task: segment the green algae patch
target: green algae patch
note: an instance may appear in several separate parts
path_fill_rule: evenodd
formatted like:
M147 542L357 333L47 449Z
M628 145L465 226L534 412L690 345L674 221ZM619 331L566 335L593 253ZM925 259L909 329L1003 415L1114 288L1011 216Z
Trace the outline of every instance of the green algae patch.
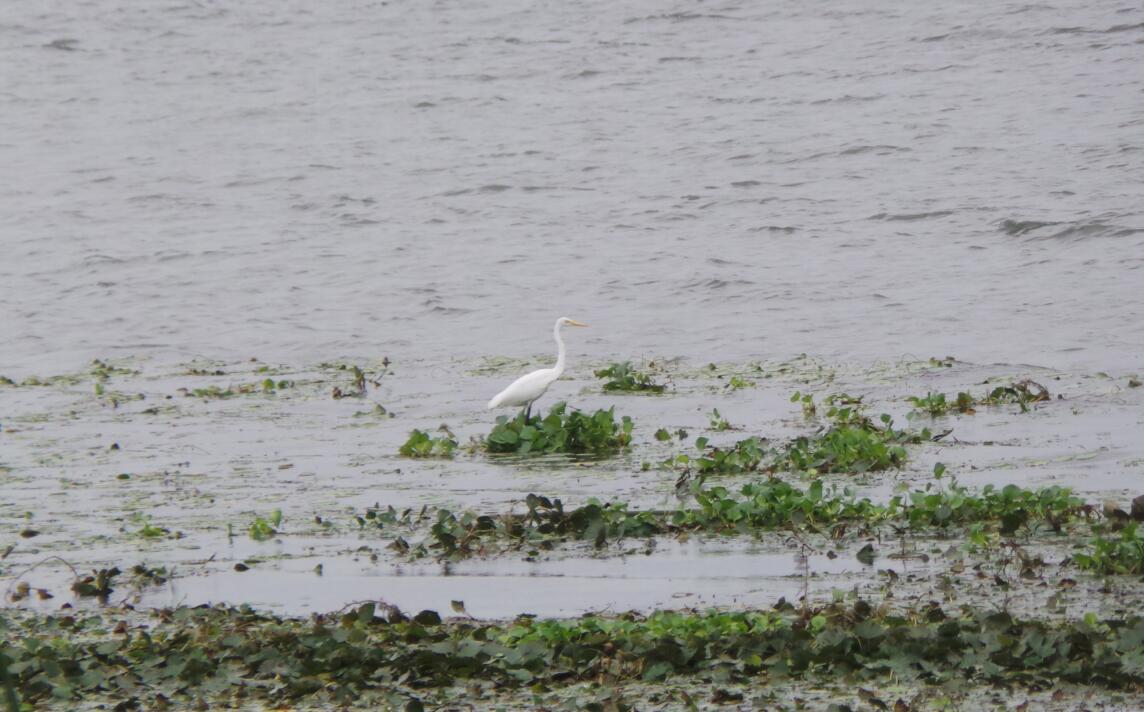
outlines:
M342 705L362 708L431 702L467 683L484 680L493 696L531 687L550 691L605 677L612 684L665 681L768 685L803 679L874 683L898 680L930 684L1035 688L1067 682L1111 690L1139 691L1144 685L1144 620L1137 616L1102 620L1092 615L1055 623L1020 619L1003 612L969 608L947 611L935 604L897 611L860 600L849 606L838 603L819 608L795 608L782 601L769 610L658 611L647 615L587 616L570 620L523 617L504 623L466 619L445 622L432 610L409 617L390 605L367 602L346 611L303 619L269 616L244 608L179 608L142 614L110 608L90 616L19 614L0 620L0 657L21 700L29 704L97 702L129 709L200 703Z

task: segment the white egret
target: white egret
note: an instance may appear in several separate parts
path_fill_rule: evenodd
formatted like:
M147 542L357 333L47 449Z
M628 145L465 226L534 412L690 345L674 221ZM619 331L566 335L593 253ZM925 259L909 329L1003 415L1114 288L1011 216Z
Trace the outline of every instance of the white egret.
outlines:
M530 415L531 405L546 392L547 388L561 376L565 367L565 345L561 337L561 327L565 325L585 328L587 325L566 317L561 317L554 324L553 335L558 347L557 361L553 368L539 369L520 377L490 400L488 404L488 409L506 406L525 406L526 423Z

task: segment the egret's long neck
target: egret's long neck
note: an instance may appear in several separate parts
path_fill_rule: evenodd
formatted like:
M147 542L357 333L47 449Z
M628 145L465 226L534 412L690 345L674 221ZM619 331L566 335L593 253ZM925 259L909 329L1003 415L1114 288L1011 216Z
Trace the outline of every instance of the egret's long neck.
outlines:
M561 336L561 329L562 323L558 320L554 327L553 334L558 347L558 351L557 360L554 369L558 377L562 373L565 367L565 345Z

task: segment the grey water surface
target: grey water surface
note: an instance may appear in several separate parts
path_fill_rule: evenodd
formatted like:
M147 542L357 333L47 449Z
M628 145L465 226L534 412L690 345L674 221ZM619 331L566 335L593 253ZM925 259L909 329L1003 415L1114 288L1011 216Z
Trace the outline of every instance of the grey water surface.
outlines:
M923 486L943 460L968 484L1070 484L1092 501L1138 495L1142 475L1141 390L1124 384L1142 370L1144 268L1144 7L1135 2L610 2L583 0L268 2L57 0L0 6L0 374L15 380L84 372L93 358L118 359L125 369L96 394L86 377L45 387L0 389L0 547L14 543L0 571L6 592L23 580L58 596L25 605L58 606L75 574L52 555L84 570L139 561L176 570L171 584L140 599L150 605L228 601L303 613L379 597L409 608L465 599L475 616L771 601L810 589L879 588L877 575L846 551L837 561L781 540L663 542L654 551L413 564L385 554L386 538L354 531L352 517L374 503L510 511L526 492L673 507L675 473L640 467L673 454L650 437L659 425L702 433L714 404L741 430L711 437L788 437L808 429L787 397L798 388L847 388L904 418L906 396L1033 376L1066 401L960 419L950 440L920 447L905 472L859 479L858 489L882 500L900 486ZM666 359L680 369L673 392L661 399L618 399L640 425L633 451L606 463L510 461L467 455L449 463L403 461L395 452L409 430L449 423L463 440L489 430L485 401L525 367L551 359L551 323L563 314L592 324L568 334L571 371L550 395L593 409L618 403L592 386L591 365L616 360ZM363 401L329 399L330 361L355 360L377 374L384 356L394 367ZM188 389L260 382L264 363L296 389L217 402L188 397ZM759 359L768 378L733 394L701 366ZM281 539L255 543L245 527L278 508L286 515ZM139 539L147 521L180 538ZM949 354L959 365L928 370L924 360ZM887 565L909 576L909 558ZM1078 607L1097 586L1077 588Z
M586 354L734 359L807 353L842 359L955 354L961 358L1104 369L1138 366L1144 335L1144 8L1134 2L589 2L93 2L6 3L0 16L0 372L20 374L46 363L66 369L99 354L312 360L340 354L426 359L547 352L547 325L564 313L595 325L580 347Z

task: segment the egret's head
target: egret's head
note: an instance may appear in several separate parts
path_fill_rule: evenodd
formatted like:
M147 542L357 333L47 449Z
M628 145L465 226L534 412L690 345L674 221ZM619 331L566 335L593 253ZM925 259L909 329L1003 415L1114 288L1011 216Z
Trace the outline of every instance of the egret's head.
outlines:
M572 319L567 317L563 317L559 320L561 325L565 325L577 327L587 327L588 325L578 321Z

